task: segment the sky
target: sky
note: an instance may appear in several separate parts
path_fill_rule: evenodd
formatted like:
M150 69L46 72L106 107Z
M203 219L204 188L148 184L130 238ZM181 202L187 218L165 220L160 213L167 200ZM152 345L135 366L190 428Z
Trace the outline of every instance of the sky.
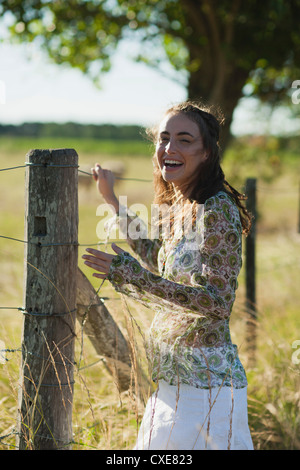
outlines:
M187 98L186 88L180 83L143 64L133 62L129 57L130 51L127 43L122 44L112 60L112 70L103 76L101 89L96 88L90 79L78 70L65 66L59 66L50 62L46 55L33 44L13 45L7 42L0 44L0 124L19 124L25 122L65 122L94 123L133 124L149 126L157 122L168 107ZM287 112L281 110L271 118L253 99L242 99L234 114L232 129L234 135L269 133L277 134L283 131L292 134L300 130L299 121L289 119Z
M0 123L8 123L17 124L30 121L48 121L63 122L70 121L86 123L107 123L148 125L156 121L169 104L183 100L187 97L185 88L180 84L163 76L158 72L145 65L132 62L126 55L125 46L116 54L111 71L107 74L103 74L101 89L97 88L90 79L80 71L66 66L59 66L51 63L42 52L31 45L24 45L20 46L7 44L0 45L0 82L2 86L2 93L0 87Z

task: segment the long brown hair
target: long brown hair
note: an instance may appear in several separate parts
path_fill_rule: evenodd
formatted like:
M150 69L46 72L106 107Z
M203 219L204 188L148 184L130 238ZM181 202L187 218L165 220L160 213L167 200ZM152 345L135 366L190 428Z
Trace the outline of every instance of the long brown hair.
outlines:
M193 179L189 184L190 188L188 200L193 203L204 204L207 199L216 194L221 190L227 193L235 203L239 210L243 233L247 235L251 227L251 216L244 206L242 201L246 200L246 196L240 193L227 182L223 171L221 167L221 155L219 141L220 126L225 121L221 113L217 110L212 111L211 109L201 104L189 101L185 101L170 108L166 111L165 115L173 115L182 113L198 125L203 141L204 149L208 154L208 158L200 163L199 167ZM162 177L157 161L155 152L153 157L154 175L154 203L158 204L162 204L166 203L170 205L175 203L175 194L172 183L166 182ZM147 134L151 137L154 143L157 143L158 133L158 128L147 129Z

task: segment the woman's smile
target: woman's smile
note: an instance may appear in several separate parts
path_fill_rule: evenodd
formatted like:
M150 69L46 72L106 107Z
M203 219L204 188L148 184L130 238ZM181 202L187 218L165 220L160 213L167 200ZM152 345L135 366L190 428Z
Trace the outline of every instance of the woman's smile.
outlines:
M163 160L163 164L167 172L168 171L172 171L177 170L183 166L183 162L177 160L169 159L171 158L166 158Z

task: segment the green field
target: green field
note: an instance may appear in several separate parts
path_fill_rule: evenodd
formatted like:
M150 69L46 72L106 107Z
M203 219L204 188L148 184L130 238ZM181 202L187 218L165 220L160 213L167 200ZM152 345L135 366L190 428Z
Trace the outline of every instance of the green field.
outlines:
M257 177L257 340L256 363L252 368L248 366L244 271L240 273L238 294L231 321L232 337L240 349L240 356L246 368L249 384L249 421L256 449L300 449L300 365L294 359L293 343L300 339L300 299L299 295L300 235L298 231L299 217L299 158L297 145L283 145L277 138L242 140L234 141L226 153L223 166L227 179L240 190L248 177ZM113 380L97 357L88 339L84 338L82 351L80 340L76 342L76 355L83 353L82 369L76 372L73 421L75 449L130 449L134 444L137 431L137 421L143 415L143 405L137 401L131 391L119 394ZM147 142L78 140L74 139L34 139L1 137L0 142L0 169L25 164L27 150L34 148L74 148L78 151L80 168L86 171L97 162L119 161L125 166L124 178L152 179L151 145ZM23 240L24 236L24 168L0 172L0 235ZM7 352L7 362L0 365L0 436L9 436L0 440L0 450L14 449L20 352ZM21 307L23 302L24 245L19 242L0 238L1 269L0 274L0 307ZM79 186L79 243L83 245L98 242L96 231L98 220L96 213L97 206L103 202L88 177ZM0 309L0 340L11 350L20 348L21 342L22 314L16 310ZM138 181L118 180L115 191L120 195L127 195L129 205L136 203L150 204L152 199L152 184ZM107 306L125 335L129 337L128 324L128 313L119 297L106 282L101 291L102 295L108 297ZM143 331L151 324L151 311L129 302L129 309ZM82 245L79 250L79 265L97 289L100 284L80 260L85 249ZM134 334L141 358L144 353L139 331L135 326Z

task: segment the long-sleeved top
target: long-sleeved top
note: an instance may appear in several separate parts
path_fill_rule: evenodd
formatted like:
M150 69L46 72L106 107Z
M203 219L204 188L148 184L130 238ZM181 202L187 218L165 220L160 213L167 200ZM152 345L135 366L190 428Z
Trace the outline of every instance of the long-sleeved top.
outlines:
M145 238L141 236L135 240L128 237L128 242L140 260L125 252L116 256L111 264L108 278L116 290L133 298L155 311L155 315L150 328L147 355L151 364L153 381L157 381L162 379L172 385L183 383L199 388L227 386L238 388L247 387L246 374L238 356L237 346L232 344L229 326L229 321L234 301L238 275L242 264L241 247L242 230L238 208L227 193L221 191L205 201L201 215L196 222L196 236L191 243L184 234L160 241ZM132 220L127 213L118 217L119 228L126 222L126 229L128 235L128 220Z

